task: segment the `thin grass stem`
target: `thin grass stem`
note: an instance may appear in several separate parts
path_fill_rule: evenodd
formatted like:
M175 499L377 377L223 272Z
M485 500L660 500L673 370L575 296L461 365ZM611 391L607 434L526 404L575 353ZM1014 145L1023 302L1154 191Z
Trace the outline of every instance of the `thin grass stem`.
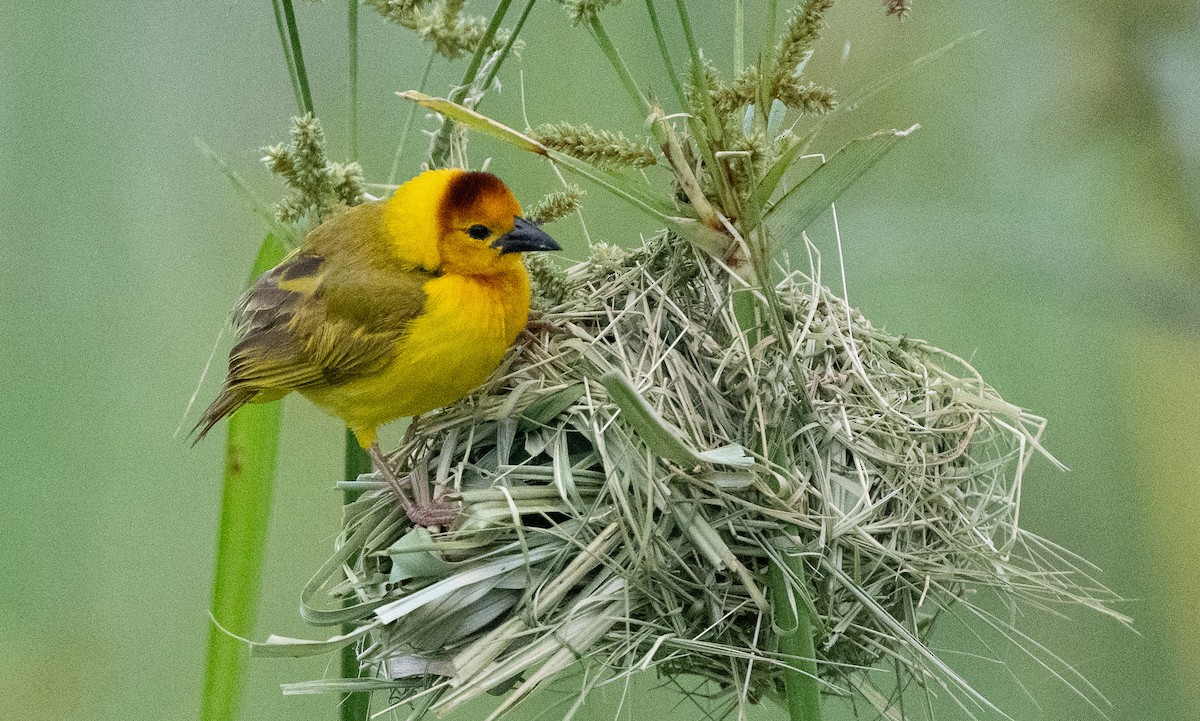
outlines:
M483 89L491 87L504 61L510 53L527 19L537 0L528 0L519 17L507 41L500 51L496 60L491 66L489 73L482 84Z
M511 4L511 0L500 0L469 62L461 83L450 96L455 103L461 103L466 97L477 77L485 55ZM450 150L450 136L453 126L453 121L446 117L434 140L430 155L431 167L437 168L445 166Z
M740 76L744 68L744 43L745 27L744 4L743 0L734 0L734 14L733 71L735 77Z
M723 208L728 211L738 208L738 199L725 172L723 172L724 164L718 162L713 147L724 147L724 128L713 106L707 81L703 68L703 61L686 6L685 0L676 0L677 12L683 29L691 60L691 68L700 107L701 119L689 118L693 138L716 184L716 190ZM705 133L695 125L699 122L703 122Z
M698 88L699 100L705 123L708 128L711 137L719 144L724 135L724 131L713 107L703 70L703 61L686 6L685 0L676 0L676 4L692 64L692 69Z
M589 19L588 27L600 48L618 75L626 92L636 107L641 116L638 120L644 120L652 111L652 106L640 89L630 70L617 50L611 38L603 27L598 15L594 15Z
M348 38L349 73L348 125L349 160L357 162L358 156L358 68L359 54L358 50L359 10L359 0L348 0L348 16L347 20Z
M274 16L289 77L295 98L298 112L302 114L304 110L304 103L294 61L289 43L280 0L272 0Z
M301 44L293 6L291 0L282 0L283 11L295 70L295 76L299 86L302 102L302 110L306 113L315 115L311 92L304 63Z
M409 106L403 129L401 133L401 137L394 154L387 181L387 185L395 185L398 178L400 164L404 154L419 104L411 103ZM437 55L436 50L431 50L423 71L418 87L422 93L426 90L433 63Z
M349 107L349 154L352 161L357 160L358 130L358 0L348 0ZM353 433L347 428L345 432L344 468L346 480L356 480L358 476L371 471L371 462L367 453L362 449ZM361 721L368 717L371 697L369 692L347 692L342 695L338 708L340 721ZM360 667L354 643L342 648L340 652L340 670L343 678L357 678L360 673ZM343 505L348 506L357 500L362 492L348 489L343 491ZM352 633L356 625L343 623L343 633ZM352 595L345 600L345 605L354 605L354 599Z
M756 93L755 121L761 131L766 134L771 100L771 79L774 74L774 50L777 20L777 0L768 0L764 36L761 44L758 65L758 85Z
M645 4L650 18L657 45L676 95L680 108L688 107L687 99L680 79L672 61L669 50L653 0L646 0Z

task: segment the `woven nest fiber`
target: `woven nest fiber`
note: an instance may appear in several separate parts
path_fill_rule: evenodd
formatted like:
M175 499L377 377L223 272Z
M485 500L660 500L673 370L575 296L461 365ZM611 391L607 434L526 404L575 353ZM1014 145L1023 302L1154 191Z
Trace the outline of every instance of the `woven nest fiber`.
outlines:
M783 695L782 672L796 660L779 652L768 598L807 609L813 625L818 673L825 693L865 696L879 707L887 703L862 672L884 661L901 677L988 705L926 642L932 619L952 605L996 621L970 599L978 590L993 589L1007 604L1081 602L1108 613L1109 593L1082 572L1075 558L1017 526L1022 473L1035 452L1044 421L1006 402L963 360L926 343L881 332L811 275L791 274L775 289L785 337L745 316L726 270L669 233L630 251L596 245L589 260L561 274L534 268L541 311L488 387L454 406L426 415L394 455L400 473L411 473L462 504L461 521L440 533L410 526L388 487L368 475L351 485L369 491L348 507L336 554L305 590L305 615L315 623L354 623L357 630L314 648L355 642L368 679L298 683L290 691L393 689L393 700L444 713L485 692L506 692L497 715L541 685L583 663L579 695L649 667L672 677L706 679L709 696L730 706ZM768 592L767 579L772 566L785 570L786 594Z

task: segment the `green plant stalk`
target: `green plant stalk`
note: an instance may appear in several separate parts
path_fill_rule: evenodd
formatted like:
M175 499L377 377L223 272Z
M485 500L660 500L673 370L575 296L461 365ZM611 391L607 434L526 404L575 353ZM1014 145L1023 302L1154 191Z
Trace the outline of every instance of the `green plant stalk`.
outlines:
M388 185L394 185L398 177L399 169L415 117L417 106L416 102L408 106L408 113L406 117L400 140L395 151L387 182ZM418 87L421 92L425 91L436 54L436 50L431 50Z
M301 91L302 111L315 115L311 92L309 85L293 6L291 0L282 0L282 4L290 47L291 56L294 62L295 79ZM285 47L285 53L289 52Z
M777 0L769 0L767 6L767 19L758 64L758 85L756 93L755 121L762 133L767 134L768 125L769 107L771 100L770 93L775 61L774 52L777 17Z
M351 161L357 160L358 130L358 14L359 0L348 0L348 25L349 87L349 157ZM371 471L370 458L358 443L352 431L348 427L344 433L344 479L355 480L361 474ZM370 706L370 692L349 692L342 694L338 707L340 721L363 721L368 717ZM343 678L358 678L360 671L355 645L351 644L342 648L340 654L341 674ZM362 492L347 489L343 493L343 504L348 505L356 501ZM351 633L355 627L351 624L343 624L343 633ZM352 598L347 604L353 604Z
M672 62L669 51L653 0L646 0L646 6L655 35L657 45L667 71L681 109L688 107L686 95L679 77Z
M814 626L809 606L801 599L796 599L795 610L787 600L795 596L789 593L788 579L780 563L774 563L768 574L768 596L772 607L773 625L777 632L778 650L792 668L784 670L785 691L790 721L821 721L820 689L815 660ZM759 340L758 303L750 292L736 292L733 297L733 309L739 326L752 345ZM799 587L804 587L806 575L801 559L781 554L782 562L797 581ZM770 305L774 288L762 287ZM764 280L760 271L757 276L761 286ZM778 318L768 306L767 312Z
M356 161L358 157L358 63L359 59L358 46L358 20L359 0L348 0L348 15L347 24L348 28L349 82L348 114L349 136L349 161Z
M744 32L745 24L743 0L735 0L734 5L734 22L733 65L734 77L740 76L744 68Z
M356 480L360 474L368 473L372 470L370 457L360 446L352 431L347 428L345 434L344 477L348 480ZM363 721L368 718L370 706L370 692L348 692L342 694L339 706L339 718L343 721ZM350 644L343 647L340 652L341 678L358 678L360 674L360 667L355 644ZM343 493L343 504L349 505L358 499L362 491L346 489ZM357 628L356 624L347 623L342 625L342 633L349 634ZM345 605L350 606L354 604L354 598L349 598ZM352 4L358 0L349 0Z
M784 570L779 564L772 564L768 580L773 611L773 623L777 633L779 652L790 667L783 672L790 721L821 721L820 685L817 676L812 622L808 605L798 598L794 608L787 602L791 595L788 591L788 580ZM805 577L802 559L785 555L781 556L788 570L803 585Z
M532 9L537 0L528 0L517 21L513 28L512 33L500 51L498 61L493 63L488 75L481 86L485 88L491 87L505 58L507 58L521 31Z
M588 27L600 48L618 75L627 93L642 116L638 120L643 121L650 115L653 109L649 101L641 91L631 73L599 19L599 15L593 15L588 22Z
M502 22L503 18L511 4L511 0L501 0L491 17L488 25L474 52L463 77L462 82L450 97L453 102L460 103L465 99L478 74L484 56ZM433 142L430 155L431 167L436 168L444 167L450 150L450 135L453 125L450 119L446 117Z
M210 629L200 719L204 721L231 721L235 718L242 691L247 653L240 638L251 634L259 597L259 587L276 465L281 413L280 403L249 404L235 412L228 422L228 428L219 531L212 592L211 613L215 622ZM287 248L271 233L262 243L251 276L252 280L282 260Z
M738 196L733 192L722 163L717 161L713 145L724 147L724 130L712 104L710 92L704 72L699 47L696 40L684 0L676 0L677 11L689 51L692 73L698 91L701 115L699 121L695 116L694 109L688 120L694 140L712 177L716 182L716 190L720 200L721 207L728 213L739 208ZM708 133L701 131L697 124L702 121Z
M302 94L288 40L280 0L272 0L275 21L281 44L290 81L298 108L302 109L304 107Z
M677 10L684 33L692 64L693 71L697 76L697 84L701 92L700 102L704 120L712 137L720 144L723 138L723 128L712 105L706 80L702 71L703 65L698 43L695 37L692 24L684 0L676 0Z

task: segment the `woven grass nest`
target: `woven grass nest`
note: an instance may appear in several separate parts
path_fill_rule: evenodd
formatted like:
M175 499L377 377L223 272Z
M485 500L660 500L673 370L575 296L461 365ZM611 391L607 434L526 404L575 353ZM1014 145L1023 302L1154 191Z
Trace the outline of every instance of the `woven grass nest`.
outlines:
M1039 446L1044 421L1006 402L964 361L927 343L882 332L821 284L816 272L788 275L776 289L789 337L746 326L726 269L666 232L633 251L600 245L564 275L539 265L534 274L541 311L489 385L455 405L424 416L394 455L400 473L414 473L463 505L459 523L439 532L411 527L387 485L368 475L348 485L368 491L348 507L335 554L304 591L303 614L317 624L351 623L356 630L319 644L274 638L264 649L293 654L356 643L365 678L303 682L284 689L294 693L391 688L393 701L444 714L484 692L506 693L496 716L554 677L582 663L575 711L588 691L648 668L706 689L715 713L783 694L782 673L796 660L778 652L768 596L806 609L814 627L816 667L824 693L864 697L884 713L891 694L911 680L977 709L991 705L925 643L932 620L949 608L965 610L995 628L1008 628L972 598L990 588L1007 604L1083 603L1110 615L1111 594L1089 577L1077 558L1017 526L1022 473ZM864 671L884 662L899 677L882 692ZM786 583L768 591L772 566Z

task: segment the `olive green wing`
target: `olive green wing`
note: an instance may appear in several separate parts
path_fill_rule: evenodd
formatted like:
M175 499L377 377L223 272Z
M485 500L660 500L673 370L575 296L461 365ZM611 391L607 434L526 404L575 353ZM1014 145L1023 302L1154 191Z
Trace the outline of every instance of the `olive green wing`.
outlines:
M434 276L429 272L379 264L375 259L328 257L310 251L307 244L259 279L243 298L234 315L240 338L230 352L229 370L222 390L196 425L197 442L220 420L246 403L274 400L294 390L334 386L381 370L393 359L395 343L402 337L409 323L424 310L425 298L424 284Z

